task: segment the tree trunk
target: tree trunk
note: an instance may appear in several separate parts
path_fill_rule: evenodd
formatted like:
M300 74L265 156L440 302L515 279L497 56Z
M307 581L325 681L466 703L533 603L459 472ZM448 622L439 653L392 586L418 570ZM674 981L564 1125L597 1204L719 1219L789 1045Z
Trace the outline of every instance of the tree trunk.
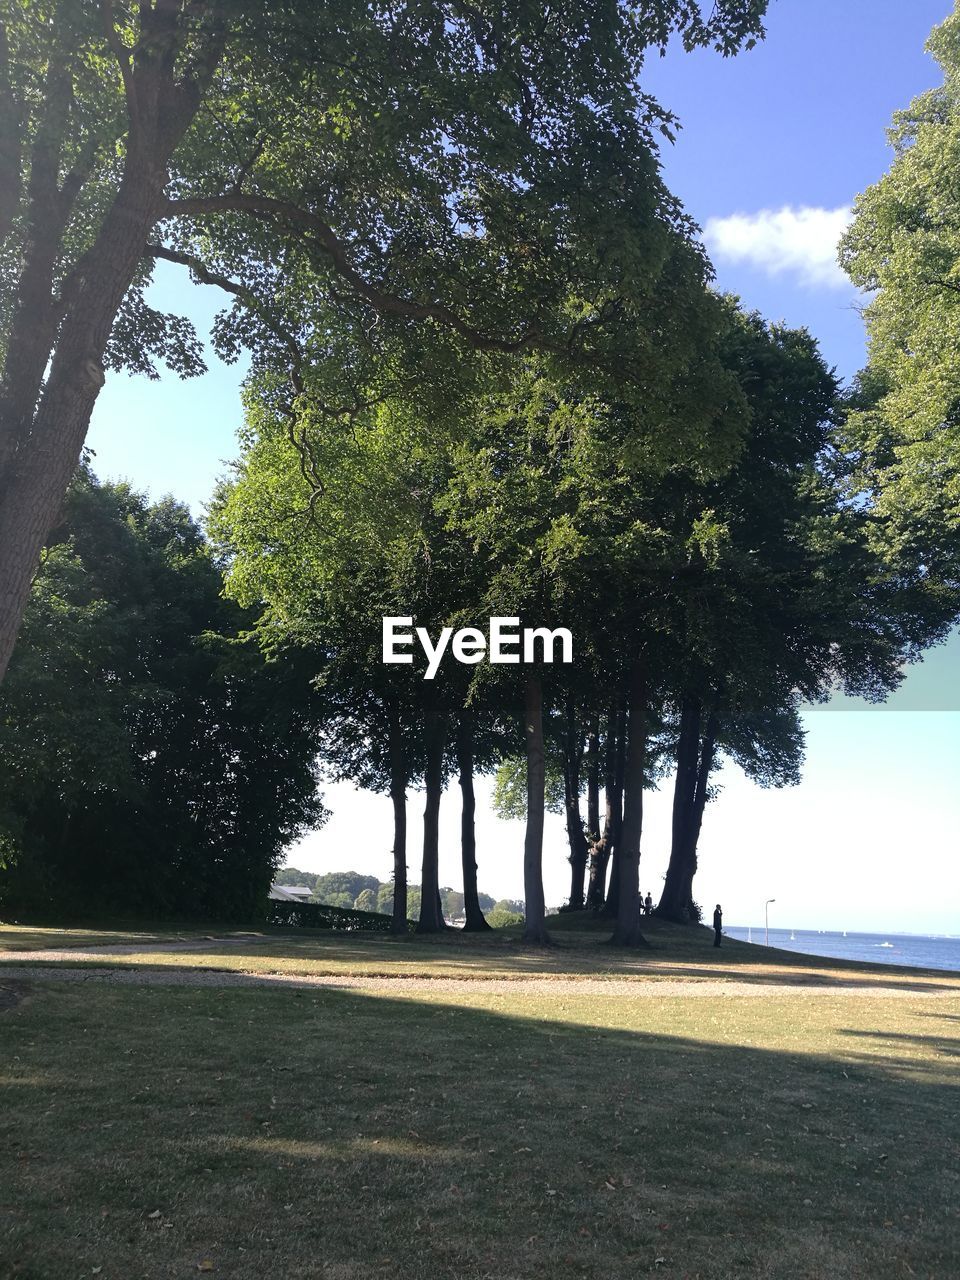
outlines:
M28 214L31 242L18 285L17 304L8 333L0 398L0 682L6 673L44 541L55 524L82 448L93 408L104 381L103 358L117 312L141 264L152 228L163 213L168 161L198 109L203 87L175 76L176 51L188 31L177 6L140 6L141 37L151 46L151 56L131 58L128 100L131 112L123 173L115 196L90 247L55 297L52 287L52 267L60 256L62 235L85 178L79 170L58 181L64 165L63 136L54 120L62 87L49 80L45 92L50 128L42 130L32 154ZM208 70L211 74L221 54L211 47Z
M608 855L611 859L609 882L603 913L616 919L619 909L620 883L620 861L619 857L624 817L624 799L626 764L626 747L628 731L628 708L621 702L617 710L614 758L614 773L612 805L608 805L610 821Z
M582 753L572 698L568 698L566 708L566 729L564 745L564 788L566 821L571 869L571 887L568 905L570 910L581 910L584 904L584 884L587 860L587 842L584 832L580 808L580 773Z
M473 721L465 712L459 721L457 737L457 759L462 800L461 831L461 844L465 922L464 931L486 931L491 929L480 907L478 895L475 828L475 810L473 740Z
M586 898L586 906L596 912L603 904L608 856L604 838L602 837L590 847L588 866L588 878Z
M681 705L680 728L677 752L677 766L673 800L671 852L663 890L657 909L657 914L681 923L690 919L687 891L690 835L699 769L702 704L695 697L683 697Z
M58 518L68 485L77 466L93 408L105 378L102 360L114 317L140 263L147 236L159 213L163 178L125 175L115 204L106 217L104 227L112 242L109 254L102 250L89 269L96 274L97 293L87 304L84 324L76 316L64 323L36 411L4 394L1 430L5 437L16 432L19 438L0 477L0 680L5 673L12 653L44 541ZM5 370L6 391L14 379Z
M406 855L406 793L405 784L398 787L392 784L391 791L394 819L393 866L393 906L391 931L395 934L405 935L407 931L407 878Z
M545 903L542 874L542 858L545 794L545 759L542 716L542 687L539 677L531 676L526 680L524 717L527 773L527 813L524 849L525 926L523 936L524 942L543 945L551 942L545 927Z
M716 714L712 713L708 718L700 751L696 786L687 833L687 853L683 889L685 902L691 909L693 902L692 883L698 867L698 844L707 797L709 777L714 764L718 723Z
M639 864L642 826L646 728L646 680L640 659L634 659L630 676L629 699L629 728L624 777L625 802L619 844L619 899L615 930L611 940L613 946L634 947L647 945L640 931Z
M434 933L442 931L445 927L440 901L438 869L439 847L439 815L443 784L444 741L441 720L436 708L429 708L424 715L425 773L426 795L424 817L420 915L417 927L417 933Z
M587 829L591 842L599 839L601 833L599 797L599 727L597 715L593 715L590 720L587 737L586 755L587 765Z
M606 893L606 873L612 845L611 832L615 770L614 765L617 723L616 704L612 703L607 713L604 750L604 777L605 811L602 832L591 853L587 905L596 911L603 906Z
M391 703L388 707L388 726L391 780L390 791L394 816L393 868L394 887L392 921L392 932L399 935L407 933L407 875L406 854L407 832L406 792L408 781L408 769L402 742L399 715Z

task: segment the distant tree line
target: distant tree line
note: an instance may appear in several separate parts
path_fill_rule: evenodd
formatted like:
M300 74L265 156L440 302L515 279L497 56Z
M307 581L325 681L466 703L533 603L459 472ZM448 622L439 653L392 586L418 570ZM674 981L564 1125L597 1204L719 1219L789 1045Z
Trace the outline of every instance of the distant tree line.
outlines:
M274 884L311 887L310 901L336 906L391 915L393 911L393 882L381 883L377 878L354 872L331 872L319 876L287 866L280 869L274 877ZM496 900L488 894L478 893L479 906L493 927L519 923L523 920L523 902L505 899ZM464 915L464 894L450 887L440 886L440 894L443 916L452 921ZM417 920L420 908L420 886L408 885L408 919Z

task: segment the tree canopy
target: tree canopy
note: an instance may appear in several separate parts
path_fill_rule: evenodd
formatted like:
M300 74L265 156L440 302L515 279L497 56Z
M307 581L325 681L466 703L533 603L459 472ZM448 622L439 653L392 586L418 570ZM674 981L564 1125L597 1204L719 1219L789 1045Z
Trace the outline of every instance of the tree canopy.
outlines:
M245 634L251 619L221 595L221 576L198 527L183 507L168 499L152 504L124 485L101 485L83 471L71 490L63 520L50 541L31 597L21 642L0 698L0 842L6 867L0 894L6 910L34 916L132 914L251 920L261 911L270 880L286 846L325 817L317 791L318 708L303 662L269 663Z
M197 281L221 286L235 303L216 325L215 342L228 358L246 345L257 362L284 360L296 398L312 390L316 409L339 416L397 383L453 384L449 371L469 349L510 353L541 350L591 367L627 355L633 381L644 380L646 346L699 325L696 279L706 268L658 174L653 142L674 120L637 82L645 54L678 34L687 48L709 46L729 55L759 36L767 0L658 0L638 7L618 2L491 5L413 0L396 4L335 3L168 0L16 0L0 19L0 629L0 678L6 670L36 564L78 458L106 368L126 367L150 374L160 359L185 376L203 366L196 337L182 318L158 313L144 298L152 264L159 258L185 266ZM660 306L650 288L664 280L686 300L686 313ZM624 309L647 321L624 338Z
M895 152L890 170L855 201L853 222L841 243L841 261L854 283L871 295L864 310L869 342L869 363L851 397L845 443L856 463L851 486L855 493L867 494L877 514L876 533L887 555L911 575L922 565L931 587L938 578L948 592L960 585L960 209L956 189L957 158L960 153L960 11L955 11L931 34L927 47L944 72L944 84L924 93L895 115L888 136Z

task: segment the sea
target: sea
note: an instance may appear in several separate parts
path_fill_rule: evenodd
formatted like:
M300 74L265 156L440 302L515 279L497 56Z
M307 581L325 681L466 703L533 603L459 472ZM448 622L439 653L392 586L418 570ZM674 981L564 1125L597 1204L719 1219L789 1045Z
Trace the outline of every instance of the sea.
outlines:
M770 928L769 933L769 946L805 954L840 959L960 972L960 935L939 935L929 936L893 933L881 934L809 930L787 930ZM764 927L724 926L724 934L743 941L764 945Z

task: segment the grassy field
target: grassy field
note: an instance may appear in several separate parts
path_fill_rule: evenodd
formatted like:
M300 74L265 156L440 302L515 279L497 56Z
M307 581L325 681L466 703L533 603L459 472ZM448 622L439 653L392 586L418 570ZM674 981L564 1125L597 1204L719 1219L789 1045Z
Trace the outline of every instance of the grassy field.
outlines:
M200 928L192 925L181 928L172 927L145 929L133 923L107 928L94 926L86 927L46 927L0 923L0 953L48 948L65 948L78 949L93 946L141 945L164 944L178 941L201 940L212 936L229 937L232 931L216 927ZM249 933L239 935L247 939Z
M282 974L489 979L608 977L656 979L768 981L846 985L850 982L920 988L932 982L960 991L960 977L874 965L832 961L726 939L719 951L712 946L712 929L683 927L651 918L643 926L651 947L637 952L618 951L604 945L611 931L609 922L585 914L552 919L551 930L557 945L543 950L523 947L519 929L501 929L479 936L452 930L440 936L408 936L397 940L385 934L342 934L327 930L265 931L244 934L204 929L138 933L131 930L46 930L0 925L0 961L10 953L47 949L71 951L80 963L163 968L196 968L266 974ZM98 955L97 947L130 946L126 953ZM191 949L178 952L162 948L186 942Z
M730 1276L849 1280L960 1275L959 982L893 971L875 991L863 967L830 970L757 948L710 951L695 934L664 932L635 975L780 976L780 988L761 996L643 996L557 994L556 984L483 983L482 971L512 975L619 972L621 962L581 935L547 958L523 952L512 939L399 943L351 938L263 939L230 952L232 967L315 965L380 973L388 955L407 972L472 974L459 991L111 986L92 965L89 981L68 985L46 970L28 980L0 978L20 1001L0 1014L0 1276L44 1280L184 1277L207 1272L242 1280L264 1277L544 1280L548 1277L624 1278L644 1274L723 1280ZM156 953L157 964L202 965L208 955ZM805 994L810 974L831 974L836 990Z

